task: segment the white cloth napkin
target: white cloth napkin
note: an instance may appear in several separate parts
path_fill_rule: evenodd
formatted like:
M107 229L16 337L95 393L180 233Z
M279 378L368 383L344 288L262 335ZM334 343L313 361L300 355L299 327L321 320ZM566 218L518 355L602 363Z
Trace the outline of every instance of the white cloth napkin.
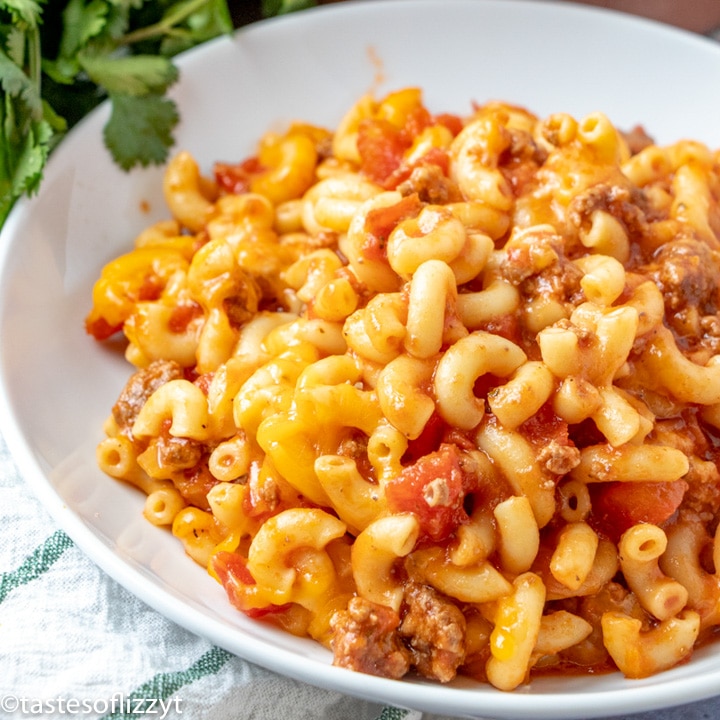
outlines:
M420 720L421 714L365 702L288 679L237 658L165 619L97 568L54 522L20 477L4 442L0 442L0 718L79 718L113 720L144 718L239 720Z
M57 525L21 478L0 435L0 719L19 718L117 720L169 719L256 720L450 720L439 716L379 705L291 680L242 660L177 626L133 596L94 565ZM720 716L720 698L664 711L629 716L624 720L709 720Z

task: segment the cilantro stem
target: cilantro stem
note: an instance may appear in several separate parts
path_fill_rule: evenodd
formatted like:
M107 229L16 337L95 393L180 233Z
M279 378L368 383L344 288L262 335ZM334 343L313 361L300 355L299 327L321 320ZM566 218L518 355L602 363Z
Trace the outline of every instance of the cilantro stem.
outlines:
M42 52L39 29L36 25L27 32L28 68L28 76L33 84L36 88L38 97L41 97L42 69ZM42 116L42 108L40 108L40 113Z
M173 8L171 12L155 24L142 28L140 28L123 36L119 42L123 45L128 45L153 38L170 32L174 26L182 22L191 15L207 4L208 0L193 0L183 5L181 8Z

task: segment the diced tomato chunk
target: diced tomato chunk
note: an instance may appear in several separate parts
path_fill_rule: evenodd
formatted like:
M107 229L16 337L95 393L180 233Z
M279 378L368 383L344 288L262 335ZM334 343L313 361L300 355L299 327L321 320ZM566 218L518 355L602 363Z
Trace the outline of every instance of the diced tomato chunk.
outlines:
M617 542L625 531L638 523L651 523L660 526L671 518L678 509L689 486L683 479L672 482L654 482L650 481L598 483L590 485L592 505L592 512L588 523L598 532Z
M417 462L420 458L433 452L438 450L447 429L447 425L436 411L428 420L421 434L416 439L409 441L407 449L403 457L403 462L410 464Z
M137 290L137 301L153 301L158 299L161 295L165 284L156 275L148 275L143 280L143 282Z
M201 306L196 303L186 303L178 305L174 308L168 321L168 327L171 332L179 334L185 332L191 321L203 314Z
M250 184L253 177L262 173L265 169L262 165L257 157L251 157L243 161L235 164L217 162L214 166L214 175L217 183L225 192L233 194L242 194L250 191Z
M418 461L402 470L400 474L386 484L386 499L392 512L412 512L418 517L422 536L437 542L447 539L454 533L458 526L469 519L463 503L471 481L462 469L460 451L455 444L443 443L438 450L422 457Z
M232 605L251 618L260 618L275 613L281 613L288 609L289 604L280 606L271 604L264 607L253 607L249 599L251 594L246 591L257 584L247 567L245 558L237 553L229 552L219 552L212 558L212 568L223 586Z
M247 561L242 555L232 552L221 551L214 556L212 562L213 569L219 578L224 587L230 582L237 583L241 583L245 585L255 585L256 583L247 566Z
M522 424L521 428L522 434L536 446L545 446L551 442L555 442L565 447L572 444L569 435L568 423L556 415L550 403L546 403L538 411Z
M460 133L464 126L461 117L453 114L445 113L435 115L434 121L438 124L442 125L447 128L451 132L453 136L457 136Z
M86 321L85 326L86 332L98 341L106 340L121 330L124 324L112 325L103 317L99 317L91 322Z
M446 150L439 148L430 148L426 153L411 163L403 162L384 180L383 185L384 189L392 190L396 189L401 183L409 179L416 168L424 167L432 165L437 166L441 170L444 175L448 176L450 162L449 155Z
M385 181L401 164L404 152L411 145L407 135L388 122L383 120L368 119L361 122L358 131L357 146L361 159L361 171L374 182L383 185Z
M367 118L360 123L358 130L357 147L361 162L360 166L361 172L374 182L389 190L394 189L411 175L414 168L429 165L437 165L446 175L449 168L449 157L447 151L438 147L430 148L422 157L409 164L405 159L405 154L411 147L416 138L427 128L435 124L444 126L455 136L462 128L462 122L459 117L452 115L440 115L434 118L423 106L418 106L409 112L402 127L382 118Z
M418 214L422 206L417 194L412 194L405 197L394 205L372 209L367 215L364 229L366 233L366 238L362 247L362 253L368 260L383 260L387 258L386 249L387 239L394 228L402 221Z
M482 324L480 329L482 329L505 338L516 344L520 345L522 341L521 329L521 325L517 314L512 314L508 313L503 315L493 318Z
M450 157L447 150L440 148L431 148L415 163L415 167L420 166L433 165L439 167L442 171L444 175L448 175L450 166Z
M432 124L433 120L431 115L427 109L422 105L418 105L412 110L408 114L403 130L404 134L412 140L424 130Z

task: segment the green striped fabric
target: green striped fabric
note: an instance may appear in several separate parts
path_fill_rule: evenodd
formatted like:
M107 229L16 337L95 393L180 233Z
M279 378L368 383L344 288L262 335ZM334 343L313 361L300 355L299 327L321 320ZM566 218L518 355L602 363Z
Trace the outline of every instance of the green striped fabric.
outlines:
M434 720L419 713L355 698L292 680L247 662L172 623L121 587L88 559L65 532L58 528L19 474L0 435L0 603L0 720L34 716L49 720L86 717L95 720L140 720L147 717L244 720L424 720ZM74 713L56 704L62 701L89 702L92 712ZM35 703L22 708L19 702Z
M408 710L392 707L385 707L376 720L409 720L411 715L417 715Z
M14 570L5 572L0 575L0 604L5 599L6 595L14 589L37 578L47 571L73 543L64 531L58 530L39 546Z
M195 660L182 669L154 673L127 693L120 694L109 689L102 700L95 699L95 708L110 709L98 720L138 720L154 715L171 718L175 715L184 715L181 697L188 688L205 679L216 680L232 661L243 663L227 651L215 646L211 646ZM0 617L3 617L2 609L12 595L24 588L32 595L32 586L41 584L43 577L51 574L59 562L74 545L69 536L61 530L57 530L22 558L16 566L0 572ZM418 720L422 717L420 713L393 707L372 706L361 701L353 701L362 705L363 713L358 715L332 714L332 720L389 720ZM298 718L316 718L312 705L299 713ZM12 689L4 688L0 679L0 703ZM80 563L88 562L81 554L77 553ZM295 720L284 712L283 720ZM246 716L242 713L237 715L238 720L243 720ZM107 577L106 583L114 583ZM99 699L101 694L94 692Z
M207 676L217 673L230 659L231 654L221 648L213 647L187 669L172 673L159 673L129 694L128 698L123 698L124 709L104 716L103 720L131 720L141 716L133 709L137 707L147 711L145 700L152 699L167 701L175 693L185 686Z

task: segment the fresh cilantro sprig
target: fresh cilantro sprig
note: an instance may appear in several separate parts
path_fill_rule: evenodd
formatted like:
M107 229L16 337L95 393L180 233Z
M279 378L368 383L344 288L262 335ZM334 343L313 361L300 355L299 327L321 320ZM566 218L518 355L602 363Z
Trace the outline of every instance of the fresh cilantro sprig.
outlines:
M0 130L2 137L0 144L0 225L5 218L16 198L24 194L31 194L37 190L48 155L59 134L66 130L66 123L41 96L42 59L40 26L41 18L41 5L33 0L2 0L0 7L0 30L3 40L0 47Z
M108 98L112 108L104 132L104 142L116 164L125 170L164 162L174 142L173 133L179 119L178 108L166 92L180 76L173 59L176 54L232 30L239 24L316 5L315 0L259 0L255 12L251 0L0 0L0 228L17 198L37 192L49 154L69 129L100 103Z
M180 75L172 57L179 52L234 29L226 0L0 0L0 226L17 198L37 191L48 155L69 128L107 97L111 102L111 114L104 131L104 141L115 162L124 169L164 162L173 143L173 131L180 117L174 102L165 93Z

